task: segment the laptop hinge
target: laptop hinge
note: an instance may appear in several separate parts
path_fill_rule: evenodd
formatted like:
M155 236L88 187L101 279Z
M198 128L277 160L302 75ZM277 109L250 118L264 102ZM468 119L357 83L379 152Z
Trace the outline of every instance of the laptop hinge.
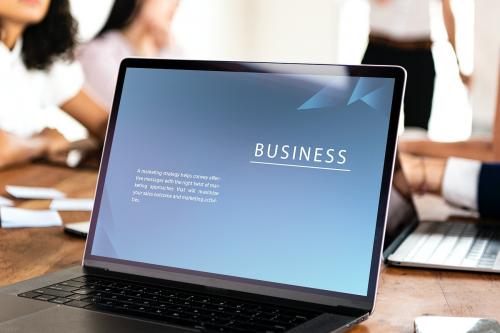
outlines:
M415 218L408 226L406 226L392 242L383 252L383 257L384 261L387 261L387 258L393 253L394 253L407 237L407 236L417 228L420 223L419 219Z
M312 310L324 313L328 313L355 317L359 317L371 310L358 308L339 306L331 306L306 302L303 302L268 296L247 293L225 289L191 284L169 280L160 279L120 272L115 272L105 268L89 266L83 265L83 272L86 274L119 279L128 280L140 283L150 284L187 290L195 292L210 294L215 296L224 297L238 298L249 301L264 303L275 304L281 306L289 307L311 311Z

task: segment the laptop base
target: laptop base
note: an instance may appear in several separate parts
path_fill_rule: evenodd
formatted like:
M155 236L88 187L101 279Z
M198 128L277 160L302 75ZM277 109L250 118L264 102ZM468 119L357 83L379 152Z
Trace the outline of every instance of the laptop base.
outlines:
M67 332L70 327L73 332L108 332L112 330L118 330L122 332L182 332L230 332L235 330L222 330L215 327L187 327L183 325L177 325L172 321L155 320L148 316L130 315L116 311L95 307L83 308L89 304L82 301L83 307L77 307L76 301L74 306L67 306L60 302L54 302L65 297L55 297L49 294L57 293L58 289L49 289L44 298L42 293L36 291L45 290L51 286L65 285L63 281L84 281L92 278L87 276L81 266L29 280L0 289L0 304L9 304L1 307L10 309L0 315L0 332L21 332L37 326L41 331L60 332ZM341 332L366 319L368 314L356 317L326 313L314 313L310 311L303 311L313 316L304 320L298 325L294 325L285 329L278 327L273 330L261 330L272 332ZM248 326L248 330L242 329L241 332L257 331ZM72 291L71 295L80 295ZM86 295L82 295L83 299Z

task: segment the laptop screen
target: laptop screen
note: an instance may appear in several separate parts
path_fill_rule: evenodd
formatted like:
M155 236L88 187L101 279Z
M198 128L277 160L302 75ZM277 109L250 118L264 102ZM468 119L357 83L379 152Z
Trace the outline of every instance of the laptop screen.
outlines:
M193 274L239 281L250 281L293 289L337 292L366 296L368 289L394 85L394 78L252 72L141 68L126 68L101 197L94 209L97 220L89 251L92 256Z

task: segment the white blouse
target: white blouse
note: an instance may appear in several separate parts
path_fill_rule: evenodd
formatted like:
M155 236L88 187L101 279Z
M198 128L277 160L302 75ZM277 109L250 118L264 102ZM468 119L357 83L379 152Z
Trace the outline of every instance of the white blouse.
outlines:
M430 38L431 34L431 4L432 0L387 0L383 1L377 0L370 0L370 28L372 33L384 36L396 40L410 40Z
M82 88L84 79L82 69L78 63L70 63L59 61L55 63L47 70L28 70L25 66L21 56L22 40L18 40L11 51L0 41L0 129L22 136L29 136L41 130L46 124L45 113L47 108L61 105L76 95Z

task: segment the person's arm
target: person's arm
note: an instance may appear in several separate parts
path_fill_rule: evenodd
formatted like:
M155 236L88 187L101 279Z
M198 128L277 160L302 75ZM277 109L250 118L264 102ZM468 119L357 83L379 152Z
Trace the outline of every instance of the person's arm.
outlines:
M401 154L401 158L405 175L411 186L414 191L441 194L450 204L478 211L481 216L485 218L500 218L500 163L481 163L481 161L457 158L441 159L414 156L405 154Z
M56 130L47 128L41 132L28 138L20 137L2 130L0 130L0 169L17 164L25 162L42 157L52 157L57 155L61 152L65 152L69 146L69 142Z
M474 139L474 140L455 142L438 142L427 140L399 140L398 149L402 152L422 156L426 156L438 158L446 158L452 156L483 161L494 161L496 157L493 149L493 145L491 140ZM499 141L500 137L496 139Z
M444 21L448 39L455 53L460 72L460 77L465 86L469 87L471 82L471 77L468 75L466 75L461 71L456 47L456 23L455 16L451 4L451 0L442 0L442 9Z
M429 193L441 194L444 175L444 171L446 166L446 159L429 157L421 157L409 154L401 153L399 154L401 161L402 167L406 178L413 191L420 193L431 192Z
M104 108L95 103L83 90L80 90L77 95L73 97L62 105L61 104L61 109L82 124L90 133L92 135L101 140L104 140L107 125L108 115Z
M482 165L478 176L477 197L478 211L482 217L491 218L500 218L500 163L487 163Z
M443 183L441 184L443 196L446 200L452 204L478 211L482 218L500 218L500 163L482 163L479 161L465 159L449 158L444 171Z
M400 155L404 172L410 186L415 192L422 193L432 193L442 195L449 202L457 206L465 207L470 209L477 210L477 199L479 176L482 163L479 161L452 157L447 159L427 157L420 157L402 153Z
M455 18L451 5L451 0L442 0L442 7L444 22L447 34L448 39L452 47L456 54L456 31Z

